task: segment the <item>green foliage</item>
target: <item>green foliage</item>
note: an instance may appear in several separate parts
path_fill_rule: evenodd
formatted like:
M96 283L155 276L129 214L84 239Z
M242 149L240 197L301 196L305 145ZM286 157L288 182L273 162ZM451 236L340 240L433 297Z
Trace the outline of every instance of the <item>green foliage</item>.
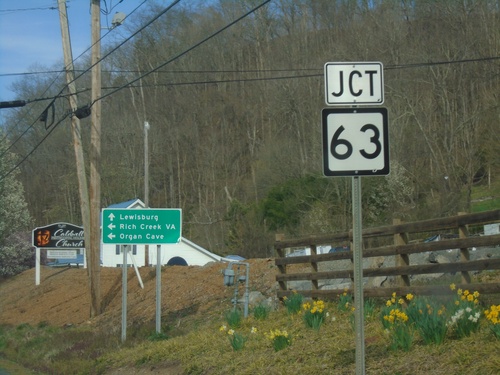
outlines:
M479 329L481 314L481 308L479 304L479 291L471 292L467 290L458 289L457 294L457 298L450 312L451 317L447 325L458 338L468 337Z
M423 340L425 344L442 344L445 339L448 330L446 313L444 313L445 309L443 305L437 301L422 297L415 298L414 304L418 309L418 313L413 314L414 317L413 322L420 336Z
M280 351L290 346L292 342L291 338L287 331L283 330L275 329L276 330L271 330L267 336L271 340L272 344L273 347L276 352Z
M292 295L289 297L283 297L283 303L285 306L289 314L297 314L301 309L303 300L303 296L295 291L293 291Z
M261 304L259 304L253 308L253 315L256 320L263 320L267 318L269 314L270 309L268 307Z
M225 319L229 326L233 329L240 327L242 319L242 314L239 310L235 309L232 309L225 314Z
M5 277L13 276L34 266L35 259L34 258L34 253L31 247L31 243L29 237L29 233L16 233L3 240L3 246L0 247L0 276L7 276Z
M24 198L24 191L22 185L16 178L17 170L7 176L14 163L14 158L7 150L7 145L3 137L3 132L0 131L0 165L0 276L13 276L23 271L31 266L34 258L29 236L20 232L29 230L32 221L27 208L27 204Z
M305 177L296 179L289 180L282 184L271 188L265 199L261 203L264 218L270 230L281 230L285 229L292 230L296 228L301 221L301 216L308 211L313 203L320 200L324 195L329 183L327 179L310 175Z
M303 315L304 321L307 327L317 330L319 330L324 321L327 314L324 301L320 300L315 300L317 301L313 301L312 306L309 302L303 303L303 310L304 308Z
M150 341L162 341L167 340L169 339L168 335L162 332L154 332L154 333L148 336L147 339Z
M347 287L339 297L338 305L338 309L345 312L347 311L351 311L351 310L353 306L353 298L352 294L349 293Z
M228 332L230 344L234 351L239 351L243 349L247 340L248 339L239 333L230 331L228 331Z

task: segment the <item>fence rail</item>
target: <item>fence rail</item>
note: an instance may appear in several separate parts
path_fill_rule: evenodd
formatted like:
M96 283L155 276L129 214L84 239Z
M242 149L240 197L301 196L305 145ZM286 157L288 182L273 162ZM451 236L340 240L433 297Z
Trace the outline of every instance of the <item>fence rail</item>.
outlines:
M500 234L484 236L470 234L469 229L482 225L500 222L500 210L469 214L461 214L451 217L407 223L395 220L393 225L363 229L363 260L378 257L394 257L396 266L363 268L363 277L372 278L382 276L394 278L394 284L387 286L364 288L364 297L387 297L396 291L399 295L410 293L427 295L449 293L449 285L435 285L429 286L411 285L411 278L416 275L444 273L449 274L457 273L461 275L461 283L456 284L458 288L469 289L485 294L500 293L500 283L472 283L470 272L500 269ZM352 251L317 254L317 247L321 245L333 245L341 243L352 242L352 231L336 234L286 240L279 234L274 245L277 255L275 263L280 273L276 277L279 287L278 298L290 295L292 291L288 287L288 282L297 281L311 281L311 289L299 290L305 297L332 299L344 292L344 288L323 290L319 287L319 280L354 279L352 264L353 258ZM441 263L410 264L410 254L437 253L451 249L458 249L459 260L457 262ZM336 262L351 259L351 266L343 269L320 271L318 266L325 262ZM493 255L484 259L470 260L470 248L493 248ZM448 237L458 237L431 242L425 242L419 237L410 239L410 237L443 233L446 230ZM286 257L286 248L309 247L312 255ZM310 270L290 273L289 266L299 264L310 264ZM371 243L376 243L380 246L372 247Z

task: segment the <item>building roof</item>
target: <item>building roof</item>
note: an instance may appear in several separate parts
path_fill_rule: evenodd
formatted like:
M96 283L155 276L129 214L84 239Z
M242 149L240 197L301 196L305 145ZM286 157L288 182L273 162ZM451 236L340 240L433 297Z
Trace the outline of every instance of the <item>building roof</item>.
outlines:
M138 198L135 198L127 201L114 204L108 206L108 208L136 208L140 207L141 208L145 208L145 204Z
M222 257L218 255L213 253L202 247L183 237L181 237L181 242L183 242L189 246L195 249L201 253L211 258L215 261L221 261Z

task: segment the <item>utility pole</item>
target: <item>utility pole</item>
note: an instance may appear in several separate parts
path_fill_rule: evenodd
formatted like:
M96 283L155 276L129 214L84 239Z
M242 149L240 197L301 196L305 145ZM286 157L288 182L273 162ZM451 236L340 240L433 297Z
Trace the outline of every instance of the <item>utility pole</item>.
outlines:
M148 134L150 127L149 123L146 120L144 123L144 201L146 208L149 208L149 149ZM148 267L149 265L149 245L145 245L145 266Z
M87 249L91 243L90 236L90 227L89 202L87 180L85 172L84 157L82 145L81 131L79 118L74 113L78 107L78 103L76 93L76 86L74 82L74 69L72 52L69 31L67 13L66 0L58 0L63 50L66 74L66 78L69 92L69 101L71 109L73 113L71 120L73 139L79 188L81 216L84 229L84 238ZM88 254L86 250L85 256L87 260Z
M90 161L90 229L91 229L89 266L91 301L91 317L95 317L102 312L100 282L100 239L101 193L100 171L101 147L101 103L99 99L101 95L101 74L99 61L101 56L100 45L100 32L101 28L100 17L100 0L91 0L91 31L92 40L91 61L92 65L91 76L91 86L92 84L91 97L92 108L91 115L91 138Z

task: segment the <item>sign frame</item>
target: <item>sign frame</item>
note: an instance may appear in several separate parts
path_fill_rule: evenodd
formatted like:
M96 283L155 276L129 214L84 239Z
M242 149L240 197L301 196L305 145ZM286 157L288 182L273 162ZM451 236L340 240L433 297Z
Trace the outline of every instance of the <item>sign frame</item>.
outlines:
M324 65L325 85L325 101L327 105L332 106L359 105L382 105L384 102L384 91L383 64L380 62L329 62Z
M101 211L102 219L102 244L132 245L173 244L180 242L182 236L182 210L169 208L154 209L150 208L140 209L114 208L106 208Z
M373 176L388 175L390 171L389 153L388 113L386 108L378 107L376 108L323 108L322 115L323 170L324 176ZM332 153L332 143L335 136L338 141L334 146L335 151L339 150L337 159ZM337 126L338 122L347 120L352 123L347 123ZM351 139L345 139L347 134ZM364 123L371 119L370 123ZM364 164L371 166L367 168ZM373 166L378 166L374 170Z
M32 230L32 246L36 248L55 249L78 249L85 248L84 235L84 228L70 223L62 222L58 222L41 227L37 227Z

